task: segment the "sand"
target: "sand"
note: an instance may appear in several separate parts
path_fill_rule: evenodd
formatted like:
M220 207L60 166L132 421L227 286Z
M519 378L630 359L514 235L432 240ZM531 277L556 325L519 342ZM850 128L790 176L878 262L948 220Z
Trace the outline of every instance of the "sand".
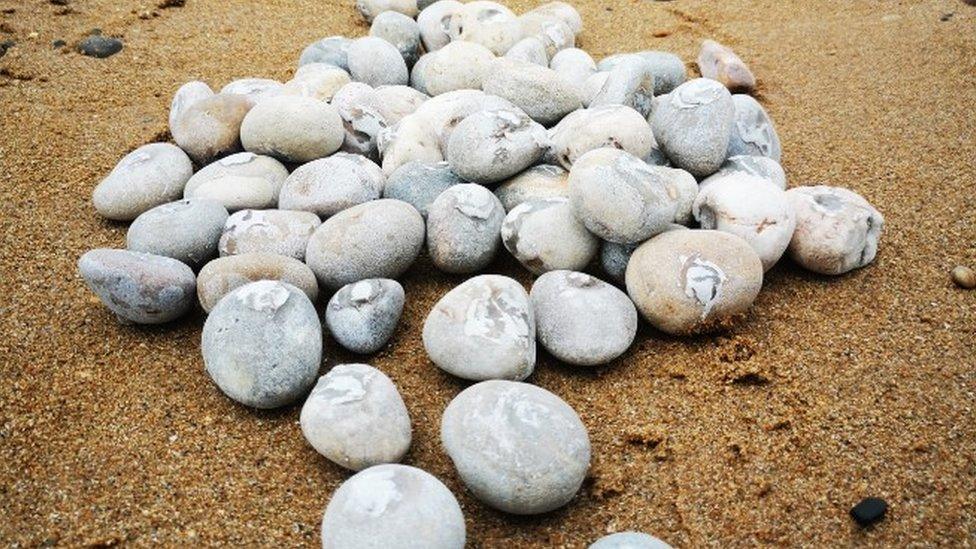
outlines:
M976 544L976 293L953 287L948 273L955 264L976 264L976 114L976 9L957 0L902 2L695 0L578 2L586 26L579 42L595 56L644 48L668 49L692 61L701 40L712 37L734 48L760 78L760 96L779 128L790 185L828 183L861 192L883 212L887 223L878 259L868 268L835 279L812 275L785 261L772 270L747 323L726 336L674 339L643 326L631 350L611 365L594 370L573 369L543 355L530 381L561 395L580 413L594 444L591 474L577 498L564 509L541 517L518 518L491 511L467 494L438 443L439 418L448 401L466 385L439 371L428 361L421 344L421 323L437 298L462 279L437 273L424 258L403 278L408 297L404 317L391 346L368 360L398 384L414 421L414 444L405 461L437 475L457 494L465 512L471 547L580 547L608 532L637 528L679 546ZM204 373L199 347L203 315L157 328L121 326L84 286L76 271L76 259L90 247L124 245L125 225L100 220L90 203L90 191L127 151L165 137L170 95L187 79L204 79L216 88L238 76L289 78L303 45L329 34L365 35L367 28L348 0L190 1L167 10L131 0L72 0L66 8L40 0L0 0L0 39L18 42L0 61L0 224L3 238L0 293L0 542L4 545L163 544L316 545L322 509L348 473L317 455L301 438L297 406L269 414L245 409L221 395ZM94 26L125 39L122 53L101 61L50 47L57 38L74 45ZM891 504L886 521L864 532L846 514L857 501L873 494ZM531 284L531 277L504 256L488 269ZM328 341L326 368L353 358ZM534 4L522 0L510 4L519 12Z

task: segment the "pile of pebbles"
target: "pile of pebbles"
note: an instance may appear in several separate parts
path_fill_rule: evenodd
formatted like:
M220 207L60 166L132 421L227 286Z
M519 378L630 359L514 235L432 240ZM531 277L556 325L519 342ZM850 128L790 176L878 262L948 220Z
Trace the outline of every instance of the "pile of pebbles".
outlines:
M382 547L409 539L417 547L463 547L464 519L455 497L439 480L413 467L398 464L411 445L411 419L393 380L369 364L338 364L320 378L324 325L339 345L357 354L375 354L393 338L408 294L396 280L424 253L443 272L473 275L434 304L423 326L423 343L434 366L473 383L448 405L440 424L443 447L473 497L513 515L544 513L565 505L577 495L591 461L588 431L574 410L557 395L525 382L536 366L538 344L561 362L582 368L608 364L628 353L641 318L663 333L685 335L728 329L744 319L762 287L764 275L786 254L799 266L822 275L840 275L873 262L883 225L882 215L858 193L836 186L788 186L776 130L763 106L748 94L757 80L733 50L708 40L697 59L703 78L689 78L683 60L668 52L646 51L613 55L598 61L574 45L583 23L573 6L553 1L520 15L493 1L358 0L356 7L371 24L369 37L325 37L303 50L294 78L285 83L256 77L233 81L216 91L202 81L187 82L174 95L168 120L174 143L150 143L126 155L93 191L94 209L107 219L130 223L125 249L94 249L79 259L81 277L123 323L152 324L173 321L200 306L208 315L202 334L203 365L217 387L231 399L253 408L278 408L302 400L301 431L314 450L355 474L334 493L322 520L323 547ZM510 277L481 273L506 252L537 277L529 291ZM667 547L647 534L627 532L600 539L592 547Z

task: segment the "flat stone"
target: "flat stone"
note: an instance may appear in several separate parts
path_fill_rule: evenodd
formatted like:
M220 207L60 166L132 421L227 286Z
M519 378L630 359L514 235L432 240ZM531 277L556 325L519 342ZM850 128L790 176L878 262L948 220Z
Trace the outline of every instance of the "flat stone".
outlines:
M655 537L641 532L621 532L602 537L590 545L588 549L673 549L670 545Z
M79 272L87 285L100 299L123 323L158 324L171 321L187 313L193 307L193 295L196 282L193 272L187 265L171 258L125 250L107 249L95 249L84 254L78 261Z
M92 35L85 38L79 45L79 51L83 54L87 56L99 58L107 58L119 52L123 49L123 43L120 39L99 35Z
M196 293L202 308L209 313L225 295L246 284L262 280L282 281L303 291L310 301L315 302L318 296L318 285L313 272L303 262L282 255L266 253L245 253L212 260L201 269L196 280Z
M222 204L228 211L233 212L244 209L265 209L277 207L281 188L289 174L287 168L279 161L271 157L245 152L231 155L209 164L200 170L189 179L183 192L184 199L212 199Z
M336 341L345 348L355 353L366 354L376 352L386 344L394 332L403 310L405 299L404 289L395 280L378 278L364 280L346 285L336 292L330 300L325 312L325 322Z

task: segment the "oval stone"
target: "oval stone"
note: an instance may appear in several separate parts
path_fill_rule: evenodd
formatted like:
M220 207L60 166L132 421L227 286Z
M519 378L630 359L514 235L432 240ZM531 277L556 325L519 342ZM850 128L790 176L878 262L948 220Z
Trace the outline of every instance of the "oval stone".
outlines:
M119 221L129 221L152 208L179 199L186 184L193 174L192 162L182 150L172 144L164 143L152 143L140 147L126 155L98 185L93 191L92 200L97 213L109 219Z
M578 88L571 82L555 71L547 67L508 58L494 60L488 71L484 81L483 88L486 93L505 98L520 108L531 118L537 122L546 126L553 125L569 113L582 107Z
M514 110L487 110L475 113L465 118L452 133L447 148L446 157L451 167L460 177L476 183L489 184L506 179L520 172L536 162L546 150L548 143L545 129L522 112Z
M209 85L201 81L191 81L182 85L176 92L171 102L168 123L170 130L175 126L176 121L188 107L197 101L203 99L214 96L214 92Z
M439 270L450 273L471 273L481 270L493 260L501 242L500 232L505 213L502 204L492 192L480 185L468 183L450 187L438 196L431 206L427 221L427 247L431 260Z
M343 122L336 109L332 105L314 98L289 95L280 95L263 101L250 110L243 120L241 127L241 142L246 151L271 156L287 162L302 163L325 157L339 149L345 136Z
M218 249L221 257L250 253L267 253L278 254L294 258L300 261L304 260L308 239L321 222L318 216L310 212L287 210L249 210L237 211L228 217L222 229Z
M517 206L505 217L501 232L502 240L507 250L527 269L536 275L558 269L580 270L586 267L597 253L599 240L589 232L575 214L567 198L532 199Z
M520 204L531 200L551 198L568 198L568 172L559 166L543 164L534 166L507 180L494 191L504 207L506 211L510 211Z
M385 40L371 36L354 39L347 50L347 60L350 73L354 81L366 83L371 86L390 85L406 85L409 80L409 74L406 62L397 48Z
M176 120L171 130L173 138L177 145L198 163L204 164L215 158L241 150L240 131L242 121L253 104L245 95L220 93L216 95L198 100L189 106Z
M216 201L203 199L185 199L155 207L136 218L130 226L126 235L127 249L134 251L169 257L180 261L194 268L198 268L217 255L218 240L228 217L227 209Z
M380 198L385 180L383 173L379 166L363 156L344 153L337 153L329 157L313 161L299 167L286 179L280 193L279 208L312 212L321 217L326 218L350 207Z
M303 262L281 255L266 253L246 253L216 259L206 264L200 271L196 281L197 296L202 307L206 312L210 312L225 295L246 284L262 280L280 281L301 289L313 303L318 297L318 287L314 274Z
M330 300L325 312L326 324L336 341L345 348L355 353L368 354L378 351L386 344L394 332L403 310L405 299L404 289L397 281L389 279L378 278L364 280L346 285L336 292Z
M765 110L753 97L743 94L734 94L732 98L734 106L734 122L732 126L728 148L726 156L748 155L769 157L777 162L781 161L781 144L773 124Z
M650 127L645 119L632 108L621 105L610 105L602 107L582 109L569 114L548 132L551 142L551 153L565 169L570 169L577 159L593 149L611 147L623 150L639 158L644 158L650 153L655 143Z
M430 206L438 196L449 188L465 182L450 167L447 162L430 162L412 161L396 169L387 179L383 191L383 197L401 200L410 204L416 208L424 218L427 218Z
M653 133L661 149L675 166L685 170L698 177L705 177L717 171L728 155L735 110L731 95L726 88L714 80L699 78L680 85L672 92L656 101L652 121Z
M303 66L307 64L318 63L329 64L344 70L348 70L347 56L348 47L352 40L343 36L330 36L309 44L301 53L299 61L299 66Z
M260 209L273 208L277 206L280 190L289 173L283 164L271 157L246 152L232 155L205 166L190 178L183 193L185 199L211 199L221 203L227 210L232 212L243 209L253 208Z

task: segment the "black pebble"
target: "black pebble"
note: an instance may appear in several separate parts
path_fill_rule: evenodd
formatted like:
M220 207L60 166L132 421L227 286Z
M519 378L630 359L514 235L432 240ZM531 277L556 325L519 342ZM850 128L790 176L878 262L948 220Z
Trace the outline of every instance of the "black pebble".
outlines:
M123 49L123 45L121 41L117 39L98 35L92 35L83 40L79 45L79 51L85 55L100 58L105 58L115 54Z
M65 46L66 44L67 43L63 40L59 39L52 42L52 45L54 49L58 49Z
M50 0L50 3L54 5L63 6L67 5L69 2L69 0Z
M872 497L864 499L850 510L850 515L860 526L865 527L869 526L883 519L887 510L887 504L883 499Z
M12 40L7 40L0 43L0 57L4 56L9 48L13 47L16 43Z

